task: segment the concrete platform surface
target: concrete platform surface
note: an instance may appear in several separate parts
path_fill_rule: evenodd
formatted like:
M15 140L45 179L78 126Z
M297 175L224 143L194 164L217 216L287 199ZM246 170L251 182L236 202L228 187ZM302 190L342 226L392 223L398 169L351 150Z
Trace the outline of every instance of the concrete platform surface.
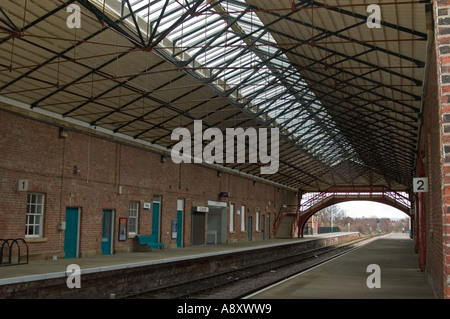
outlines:
M99 255L90 257L50 260L35 260L23 265L15 265L0 267L0 285L4 285L53 278L66 277L67 266L71 264L77 264L81 269L81 273L90 273L122 269L176 261L186 260L211 256L213 255L244 251L273 246L284 245L323 238L336 237L354 233L343 232L338 233L332 233L309 236L299 239L275 239L214 245L196 246L181 248L174 248L161 251L123 253L104 256Z
M309 298L322 299L435 299L434 295L426 273L420 271L418 267L418 255L414 253L414 241L409 238L407 234L390 234L349 253L307 271L250 297L254 299L305 299ZM367 271L368 265L379 265L379 271L371 269ZM380 287L368 288L367 280L371 286L379 283Z

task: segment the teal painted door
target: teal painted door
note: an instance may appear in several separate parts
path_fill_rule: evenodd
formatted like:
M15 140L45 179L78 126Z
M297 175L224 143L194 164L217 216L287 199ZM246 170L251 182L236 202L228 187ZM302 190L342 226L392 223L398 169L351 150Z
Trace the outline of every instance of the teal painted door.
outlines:
M79 224L79 208L66 208L66 218L65 216L66 224L64 246L65 258L78 258L78 246Z
M112 241L113 219L113 211L111 210L103 210L103 225L102 240L101 245L102 255L110 255L112 252Z
M155 202L154 200L153 205L152 224L152 235L159 243L159 233L160 213L160 202Z
M178 248L182 247L183 243L182 241L183 233L182 234L183 226L183 212L181 211L177 211L177 246Z
M252 239L252 217L248 217L248 240L251 241Z
M262 215L261 222L262 223L261 227L262 239L265 239L265 217L266 216Z

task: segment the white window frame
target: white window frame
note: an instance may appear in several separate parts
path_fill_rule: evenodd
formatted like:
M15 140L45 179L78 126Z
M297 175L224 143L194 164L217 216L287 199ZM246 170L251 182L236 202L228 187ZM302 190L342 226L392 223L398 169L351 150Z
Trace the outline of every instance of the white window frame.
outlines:
M246 216L245 212L246 208L245 205L242 205L241 208L241 230L243 233L246 229L245 225L246 227L245 214Z
M234 204L230 204L230 209L229 226L229 232L234 232L234 209L235 205Z
M128 230L128 234L131 235L136 235L138 232L139 211L140 207L140 202L138 201L130 201L129 212ZM134 222L134 226L132 222L132 220Z
M255 223L255 231L260 231L260 223L259 212L256 212Z
M25 232L25 238L41 238L43 234L44 218L45 198L45 194L35 193L27 193L27 204ZM42 198L39 202L38 198ZM36 227L39 229L36 232ZM31 231L29 230L31 226Z

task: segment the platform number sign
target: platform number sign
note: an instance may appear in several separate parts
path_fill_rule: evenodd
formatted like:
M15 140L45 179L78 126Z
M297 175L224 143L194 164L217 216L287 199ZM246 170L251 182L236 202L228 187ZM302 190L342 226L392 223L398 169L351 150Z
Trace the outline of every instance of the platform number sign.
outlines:
M424 178L414 178L413 181L413 191L416 193L424 192L428 192L428 178L422 177Z

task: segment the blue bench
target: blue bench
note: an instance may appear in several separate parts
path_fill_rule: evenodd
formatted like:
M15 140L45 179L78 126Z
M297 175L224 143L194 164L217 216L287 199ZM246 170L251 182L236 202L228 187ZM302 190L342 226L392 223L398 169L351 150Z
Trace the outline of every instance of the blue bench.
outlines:
M159 250L161 247L163 251L164 249L164 244L162 243L158 243L158 241L156 237L151 235L137 235L136 237L140 245L146 245L153 250L154 249Z

